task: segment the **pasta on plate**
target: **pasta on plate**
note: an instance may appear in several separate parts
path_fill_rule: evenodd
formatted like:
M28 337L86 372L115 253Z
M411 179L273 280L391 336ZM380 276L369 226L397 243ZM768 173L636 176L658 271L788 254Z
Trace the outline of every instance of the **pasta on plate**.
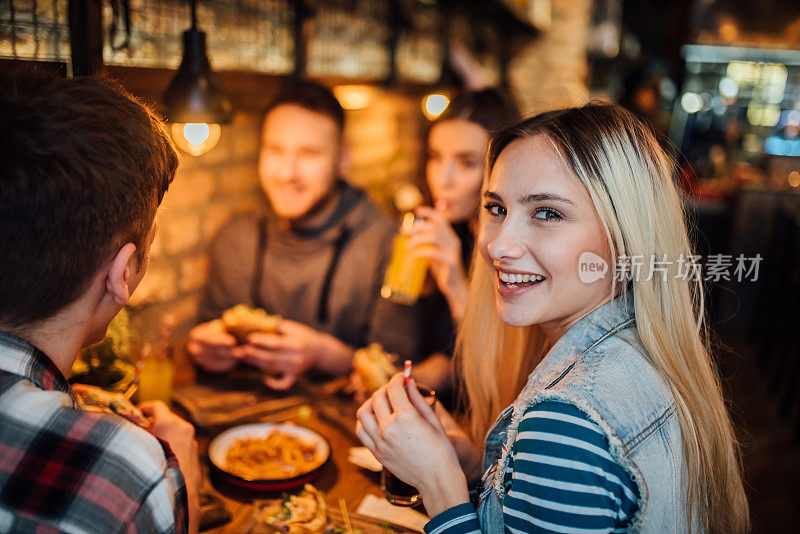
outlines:
M322 464L324 460L318 452L316 446L288 433L276 429L272 431L264 438L250 437L236 440L227 452L226 459L226 470L239 477L249 480L287 479L307 473Z

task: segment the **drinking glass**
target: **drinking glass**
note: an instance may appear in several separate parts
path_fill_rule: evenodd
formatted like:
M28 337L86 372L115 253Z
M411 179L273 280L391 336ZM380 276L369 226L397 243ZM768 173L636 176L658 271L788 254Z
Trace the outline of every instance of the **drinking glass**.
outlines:
M420 495L418 490L414 487L401 480L384 467L381 473L381 486L387 501L394 505L405 506L414 506L420 502ZM435 391L425 386L418 385L418 389L430 406L434 407L436 402Z

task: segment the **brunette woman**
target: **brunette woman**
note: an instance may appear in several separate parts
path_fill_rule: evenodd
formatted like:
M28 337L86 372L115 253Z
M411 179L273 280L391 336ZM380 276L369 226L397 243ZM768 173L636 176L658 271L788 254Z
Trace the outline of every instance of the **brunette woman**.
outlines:
M430 270L436 285L436 292L426 300L431 316L428 348L431 356L415 367L415 377L442 393L449 389L451 381L451 358L455 341L455 326L464 313L467 297L467 274L474 247L474 231L485 167L485 157L490 136L503 127L517 122L520 116L512 97L501 90L489 88L480 90L466 91L455 98L441 117L432 125L427 140L426 180L435 207L419 207L416 212L418 219L411 231L409 244L413 250L412 254L430 259Z

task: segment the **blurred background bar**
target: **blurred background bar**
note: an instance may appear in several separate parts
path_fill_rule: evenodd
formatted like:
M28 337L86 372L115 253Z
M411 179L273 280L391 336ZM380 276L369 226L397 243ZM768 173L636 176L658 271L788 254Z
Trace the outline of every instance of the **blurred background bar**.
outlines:
M166 198L150 269L128 310L138 343L158 343L163 317L169 317L179 335L196 323L200 292L206 280L208 244L221 224L233 214L254 207L260 200L258 157L263 110L289 77L310 77L331 86L347 112L346 138L352 163L347 180L367 190L388 212L396 209L391 199L404 185L422 186L425 139L429 123L467 83L452 65L464 51L479 64L481 83L510 89L526 115L594 100L620 103L650 122L675 160L698 252L705 262L714 255L736 264L737 258L759 258L749 272L708 281L709 318L719 347L716 353L740 432L755 532L786 532L798 529L800 493L800 233L800 3L795 0L683 0L652 2L623 0L202 0L196 2L197 27L206 34L206 56L233 111L232 120L191 131L173 127L173 135L200 136L209 145L195 151L184 143L179 172ZM96 73L114 77L139 98L166 114L162 97L184 55L183 33L191 26L190 2L183 0L0 0L0 68L24 62L65 75Z

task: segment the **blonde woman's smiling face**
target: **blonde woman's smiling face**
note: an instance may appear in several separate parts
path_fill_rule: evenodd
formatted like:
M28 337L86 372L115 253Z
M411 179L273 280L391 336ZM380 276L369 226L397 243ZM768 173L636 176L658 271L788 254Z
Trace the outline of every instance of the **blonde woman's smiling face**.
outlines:
M494 279L496 304L501 320L513 326L540 325L552 343L581 318L609 300L612 284L609 268L605 277L586 284L579 278L579 259L586 251L595 254L612 267L610 248L601 221L587 189L546 137L539 135L513 141L501 153L492 170L482 204L478 241L478 247Z

